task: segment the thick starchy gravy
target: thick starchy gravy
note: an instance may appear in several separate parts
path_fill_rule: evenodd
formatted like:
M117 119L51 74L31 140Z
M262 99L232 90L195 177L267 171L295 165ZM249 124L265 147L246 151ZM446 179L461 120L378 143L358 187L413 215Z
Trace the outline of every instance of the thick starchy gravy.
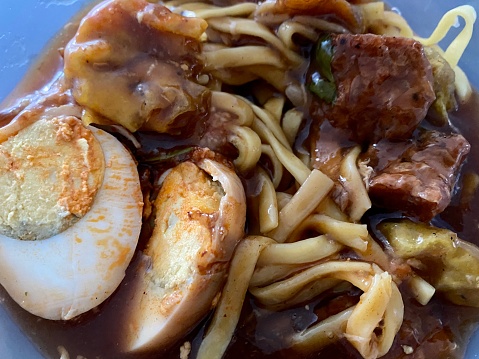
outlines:
M130 272L116 293L105 303L95 310L72 322L53 322L37 318L20 309L2 289L3 303L19 326L47 357L57 357L57 346L61 345L68 349L71 356L81 355L87 358L127 358L134 357L119 353L118 335L116 321L117 313L123 311L128 299L124 294L135 274ZM413 299L405 296L405 320L391 351L386 357L391 358L412 357L404 353L404 346L416 347L420 345L421 349L414 358L428 358L432 356L439 358L461 357L467 345L467 339L479 320L479 313L477 309L453 305L436 298L427 306L418 305ZM314 311L315 306L325 299L320 299L308 304L309 308L303 306L280 313L274 313L256 306L250 297L245 303L241 319L233 341L226 355L230 358L291 358L298 354L293 351L282 348L279 339L290 332L295 325L301 327L315 321L318 316L324 315L325 308L321 308L319 313ZM455 192L451 205L433 221L443 227L450 228L457 232L459 237L479 245L479 197L476 193L464 203L462 190ZM453 123L472 144L479 142L479 118L476 110L479 106L479 96L475 92L470 101L453 113ZM362 357L343 340L339 344L328 347L321 352L310 356L316 358L347 357L358 359ZM464 176L469 173L477 173L479 154L474 147L463 167L460 183L464 182ZM182 341L165 353L152 353L151 357L178 358ZM193 351L199 345L200 337L203 333L203 326L200 326L184 340L192 342ZM343 297L342 301L356 302L360 294L359 290L352 290L349 297ZM145 145L154 147L157 142L144 139ZM140 259L136 256L130 268ZM388 214L378 214L387 219ZM151 356L146 354L145 359Z
M87 358L178 358L186 343L191 346L191 359L195 356L210 318L206 319L184 338L168 350L141 354L124 354L121 349L121 335L118 323L119 314L126 310L131 299L128 290L136 275L134 270L141 258L140 253L151 233L151 228L145 222L139 246L124 280L116 292L104 303L90 312L70 321L50 321L38 318L24 311L13 302L1 287L0 297L4 306L27 337L33 341L44 356L58 358L58 346L66 348L71 358L79 356ZM275 312L259 306L251 296L247 295L238 326L225 357L231 358L363 358L345 339L323 349L318 353L304 355L286 347L281 339L289 336L315 322L338 312L342 308L357 303L362 292L352 285L343 295L337 296L328 291L312 301L281 312ZM413 298L404 282L399 288L403 297L405 307L404 322L389 352L384 358L462 358L467 345L467 340L479 321L479 309L454 305L444 300L437 294L427 306L420 306ZM432 220L433 225L453 230L461 239L479 245L479 191L469 191L467 183L471 176L479 174L479 149L475 145L479 143L479 94L475 91L467 103L459 105L458 110L450 114L453 128L447 128L462 134L473 147L462 167L451 203L444 211ZM155 172L154 166L142 162L143 156L157 148L187 148L202 142L204 129L202 123L191 130L195 133L186 139L146 132L137 132L137 138L143 149L134 153L139 161L140 172L146 177L149 171ZM58 66L61 62L56 51L47 51L47 56L40 60L42 64L53 64L47 71L51 76L45 79L39 71L32 71L4 104L12 105L14 97L33 91L32 84L39 88L58 76ZM398 214L379 209L371 209L363 218L364 223L369 225L372 234L379 220L395 218ZM219 141L218 148L229 157L234 158L236 154L235 149ZM249 189L255 187L254 180L245 175L242 179ZM54 48L63 47L71 34L52 44ZM221 135L221 124L214 128ZM247 193L250 197L254 197L254 193Z

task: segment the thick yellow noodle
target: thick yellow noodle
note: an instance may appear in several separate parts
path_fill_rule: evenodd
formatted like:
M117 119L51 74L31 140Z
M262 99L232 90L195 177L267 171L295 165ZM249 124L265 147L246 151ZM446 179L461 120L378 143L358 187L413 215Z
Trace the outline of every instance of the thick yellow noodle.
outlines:
M283 175L283 167L281 163L270 145L262 144L261 148L262 152L263 155L267 156L270 160L273 168L272 169L272 182L275 189L278 188L279 185Z
M214 315L209 329L200 347L197 357L199 359L220 359L225 351L229 343L237 324L246 292L258 258L261 252L272 240L265 237L249 237L242 241L236 250L235 256L233 257L229 273L230 278L224 288L222 296Z
M349 210L349 216L352 221L359 221L363 215L372 205L364 183L359 172L358 165L357 166L358 157L361 151L360 147L356 146L348 153L342 162L340 170L340 181L350 196L352 204Z
M259 196L259 214L260 232L264 234L273 230L278 226L279 221L279 217L276 193L275 188L273 183L267 174L264 170L260 169L259 172L259 179L258 183L261 188Z
M200 2L176 0L167 3L168 7L177 13L205 18L209 26L205 37L202 55L208 75L201 81L213 90L212 110L231 114L232 118L229 140L240 153L235 161L236 169L255 178L256 213L259 236L249 236L238 245L230 268L227 283L221 295L217 309L199 350L198 358L221 358L232 338L246 293L250 293L256 301L273 310L283 310L310 300L329 290L339 293L354 286L363 291L358 303L311 326L284 340L293 348L306 351L317 350L342 338L347 339L364 358L377 358L388 352L403 320L403 301L397 286L401 281L392 275L393 266L388 255L371 237L366 226L358 223L371 204L357 161L361 150L359 146L350 149L340 164L340 180L351 201L350 206L343 212L329 195L334 182L319 170L312 169L309 154L295 152L295 143L304 121L302 110L308 103L307 89L292 73L309 65L298 51L297 37L314 44L322 32L349 33L348 29L341 24L307 15L290 16L271 12L274 2L244 3L223 7ZM443 55L456 71L458 95L462 98L468 94L468 82L456 65L469 40L475 18L472 7L464 6L447 12L429 39L416 38L427 46L437 44L453 25L457 16L463 17L467 24ZM414 37L413 31L399 14L385 10L384 2L373 2L356 6L363 15L365 25L370 31L385 35ZM406 282L418 303L427 304L435 292L435 288L414 273ZM223 85L241 85L262 79L260 84L255 84L249 99L221 92ZM234 46L232 39L255 38L254 44ZM355 255L344 260L343 250ZM277 190L288 181L292 182L289 188ZM265 159L269 166L258 165ZM312 231L317 234L305 238ZM284 107L289 102L294 106Z
M280 243L287 241L288 237L291 233L319 204L328 194L333 185L332 180L321 172L314 169L291 199L281 210L279 214L279 224L275 229L266 234Z
M249 35L257 37L263 40L271 46L276 49L290 61L292 65L297 66L301 65L305 60L300 55L286 47L280 39L271 33L267 27L253 20L247 19L242 19L226 17L220 18L213 18L208 21L208 24L211 29L226 33L230 33L233 35Z
M263 122L258 119L255 119L252 128L260 137L263 141L271 146L276 156L286 169L291 173L298 183L303 183L310 174L311 170L296 156L287 148L278 141L271 131Z
M322 235L291 243L275 243L268 246L261 254L257 263L258 266L262 266L274 264L298 264L318 261L335 253L342 249L342 245L329 239L326 235Z

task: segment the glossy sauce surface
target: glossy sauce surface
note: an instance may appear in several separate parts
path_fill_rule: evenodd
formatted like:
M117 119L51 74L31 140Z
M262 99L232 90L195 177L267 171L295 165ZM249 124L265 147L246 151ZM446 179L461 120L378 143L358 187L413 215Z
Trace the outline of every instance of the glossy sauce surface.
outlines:
M126 288L136 273L130 271L118 291L105 303L96 310L71 322L53 322L40 319L30 315L17 307L2 289L1 297L5 299L4 304L14 319L47 357L58 357L57 346L61 345L68 349L71 356L81 355L90 358L121 358L118 350L120 338L116 330L118 316L127 306ZM453 335L455 339L469 331L479 319L479 314L477 310L450 305L435 299L429 307L421 307L406 298L405 322L388 358L402 357L404 353L402 345L414 346L418 343L422 343L422 353L416 351L414 358L448 358L462 355L466 342L458 340L459 347L451 352L452 345L449 340ZM241 322L226 358L279 358L306 357L281 348L280 339L293 329L308 325L325 315L325 307L315 310L315 306L327 298L320 298L313 303L281 313L273 313L257 307L251 300L246 300ZM458 232L459 237L479 245L479 196L477 192L466 203L462 202L460 189L455 195L450 207L434 220L435 224ZM472 99L452 115L454 124L473 146L473 148L462 170L462 174L478 172L479 152L474 146L479 142L479 97L476 93ZM55 51L56 43L43 62L43 70L39 72L32 72L14 93L13 97L44 85L53 77L60 63ZM341 342L338 346L327 348L319 354L308 356L312 358L344 357L361 358L351 347ZM341 298L342 303L330 302L327 308L333 311L335 305L357 301L359 293L352 289L347 295ZM165 146L169 139L160 140L151 138L149 134L141 134L142 142L148 147L157 147L159 141ZM166 354L153 353L144 357L178 357L180 342ZM201 326L185 340L192 340L193 350L197 348L202 330ZM136 256L130 268L135 266ZM458 179L460 184L465 176Z

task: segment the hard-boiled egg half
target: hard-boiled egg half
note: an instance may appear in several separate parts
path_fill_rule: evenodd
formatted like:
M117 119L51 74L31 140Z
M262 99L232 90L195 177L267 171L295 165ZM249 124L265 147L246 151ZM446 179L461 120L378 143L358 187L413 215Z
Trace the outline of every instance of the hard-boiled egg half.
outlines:
M159 193L153 205L156 209L155 226L144 254L144 263L137 271L137 282L130 286L131 293L129 307L125 313L123 343L125 352L142 352L166 348L184 335L190 330L215 307L218 296L225 281L230 260L237 243L243 238L246 213L246 203L244 189L240 180L233 169L211 158L206 149L204 158L184 162L171 169L165 176Z
M62 115L61 107L46 110L39 115L35 122L0 144L0 283L17 303L32 314L51 320L67 320L87 311L100 304L114 292L124 277L126 269L133 255L141 229L142 197L136 165L130 154L116 138L97 128L85 127L76 116Z

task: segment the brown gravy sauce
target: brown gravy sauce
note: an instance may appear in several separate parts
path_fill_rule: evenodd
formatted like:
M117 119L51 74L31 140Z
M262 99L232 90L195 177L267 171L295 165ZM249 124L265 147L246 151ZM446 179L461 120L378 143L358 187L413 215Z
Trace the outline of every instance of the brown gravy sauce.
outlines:
M183 340L168 351L134 355L121 353L118 319L128 305L127 288L134 279L135 274L132 270L140 258L136 254L119 289L101 306L70 322L50 321L35 317L23 310L0 287L0 297L5 308L27 337L31 339L45 356L55 358L59 357L57 346L64 346L72 359L80 355L87 358L179 358L179 346L185 341L191 341L193 358L198 347L208 318ZM408 296L407 291L402 288L405 304L405 321L390 351L384 358L459 358L463 356L469 336L479 321L479 309L455 306L436 297L426 306L421 306ZM299 354L282 347L281 339L297 328L304 328L327 314L324 310L334 310L335 301L330 302L326 307L320 306L327 298L319 298L305 306L301 306L279 313L268 311L255 305L252 299L247 297L236 333L226 354L226 358L362 358L345 340L326 348L320 352L309 355ZM0 108L6 108L19 98L50 83L58 74L61 69L62 61L58 52L74 34L82 17L89 9L85 9L63 29L18 86L1 104ZM460 238L479 245L479 193L475 193L472 199L465 204L460 202L462 175L459 179L459 188L450 206L434 220L435 224L456 231ZM474 146L479 143L479 96L476 91L471 99L451 115L453 123L472 145L472 150L462 170L462 174L479 172L479 148ZM358 300L360 293L352 288L340 301L353 303ZM405 355L403 345L418 348L411 355ZM145 143L148 144L148 136L144 135Z

